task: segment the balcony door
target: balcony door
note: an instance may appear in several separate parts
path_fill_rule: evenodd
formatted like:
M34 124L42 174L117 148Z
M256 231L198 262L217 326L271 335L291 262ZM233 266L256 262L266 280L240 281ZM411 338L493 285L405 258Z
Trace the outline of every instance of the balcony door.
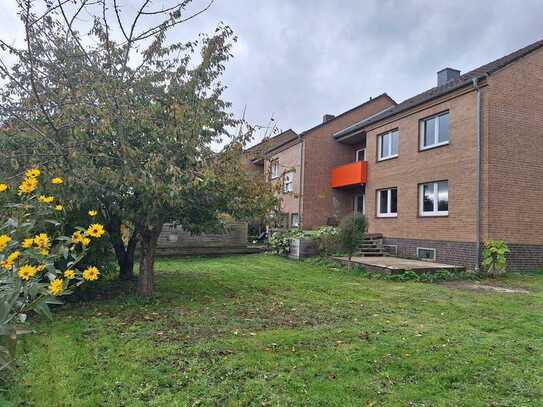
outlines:
M365 208L365 193L361 193L354 196L354 212L357 213L364 214L366 213Z
M361 149L356 150L355 155L355 161L365 161L365 148Z

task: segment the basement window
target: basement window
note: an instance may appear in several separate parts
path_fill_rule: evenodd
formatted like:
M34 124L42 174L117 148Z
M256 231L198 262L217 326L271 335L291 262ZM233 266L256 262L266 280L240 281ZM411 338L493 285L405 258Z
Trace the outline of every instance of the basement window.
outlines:
M417 247L417 258L424 260L431 261L435 261L436 257L436 249L432 248L429 248Z

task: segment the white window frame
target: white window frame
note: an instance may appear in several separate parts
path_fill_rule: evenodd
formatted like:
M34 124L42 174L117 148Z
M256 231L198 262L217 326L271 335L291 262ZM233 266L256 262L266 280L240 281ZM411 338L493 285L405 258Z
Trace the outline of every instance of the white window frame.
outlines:
M279 177L279 165L278 160L272 160L270 164L271 168L271 179L274 179Z
M300 220L299 213L292 213L291 216L291 227L294 228L299 228L300 224ZM295 225L294 221L294 220L296 216L297 221Z
M439 118L443 116L449 116L449 110L429 117L427 117L421 120L419 139L419 149L422 151L449 144L449 128L447 131L448 138L446 141L438 142L439 138ZM435 126L434 131L434 143L424 146L424 139L426 131L426 126L428 121L432 120L436 118L434 126Z
M417 258L424 261L435 261L436 259L436 249L434 248L421 247L417 247L416 250ZM433 257L431 258L424 258L420 257L420 250L425 250L433 252Z
M382 218L389 218L398 216L397 212L391 213L391 200L392 190L396 190L397 201L396 206L397 208L398 204L398 187L390 187L392 188L381 189L377 191L377 217ZM385 213L381 213L381 203L380 194L384 192L388 193L387 194L387 209Z
M366 149L364 148L362 148L355 151L355 162L362 161L366 161ZM363 159L359 159L359 153L363 152Z
M448 180L442 180L440 181L435 181L423 183L419 185L419 198L420 216L448 216L448 211L439 211L438 208L439 199L438 194L438 184L441 182L447 182L447 189L448 193L447 198L447 205L449 202L449 191ZM424 186L432 184L434 189L433 194L434 198L433 202L435 210L431 211L424 211Z
M382 161L398 157L399 155L399 138L400 134L398 129L395 129L382 134L378 135L377 139L377 143L378 151L377 161ZM397 134L398 140L398 151L395 155L391 153L392 149L392 141L389 145L389 148L388 155L383 155L382 146L382 139L387 136L393 137L391 136L395 134Z
M283 193L289 193L293 192L294 175L294 171L289 171L284 174L283 179Z

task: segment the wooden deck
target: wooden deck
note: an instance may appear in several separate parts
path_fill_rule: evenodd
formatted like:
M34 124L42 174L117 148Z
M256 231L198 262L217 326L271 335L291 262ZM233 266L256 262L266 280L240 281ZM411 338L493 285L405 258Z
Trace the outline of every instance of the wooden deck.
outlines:
M390 274L398 273L409 270L414 271L418 273L433 272L441 270L454 271L465 271L464 267L439 263L427 261L401 258L389 256L376 257L358 256L353 256L351 261L354 265L362 267L371 272L382 272ZM348 263L348 257L333 257L333 259L344 264Z

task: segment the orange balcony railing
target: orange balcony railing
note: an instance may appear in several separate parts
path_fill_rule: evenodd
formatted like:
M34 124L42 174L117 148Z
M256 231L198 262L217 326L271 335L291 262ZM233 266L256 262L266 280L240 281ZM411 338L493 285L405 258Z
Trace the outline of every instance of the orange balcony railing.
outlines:
M367 161L358 161L351 163L336 167L331 170L330 183L331 188L339 188L365 184L367 181Z

